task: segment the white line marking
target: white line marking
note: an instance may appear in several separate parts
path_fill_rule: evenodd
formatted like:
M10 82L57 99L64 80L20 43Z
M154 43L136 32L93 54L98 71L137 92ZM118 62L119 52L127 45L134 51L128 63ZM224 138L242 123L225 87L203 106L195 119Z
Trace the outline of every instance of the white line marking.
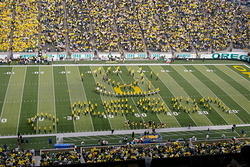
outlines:
M54 107L54 112L56 120L58 119L57 117L56 110L55 98L56 100L55 96L55 92L54 85L55 87L54 80L54 72L52 67L51 72L52 70L52 76L51 74L52 78L52 86L53 92L52 90L53 97L53 101L54 105L53 103ZM55 132L57 132L57 123L56 121L55 128Z
M165 86L171 93L173 96L174 97L176 97L173 91L174 90L171 90L161 78L160 76L159 78L161 81ZM187 114L193 121L197 127L197 124L190 114ZM176 80L169 75L169 77L171 77L176 83L177 84L182 88L177 82ZM156 71L154 71L151 67L151 69L156 76ZM184 89L183 90L185 93ZM173 112L172 109L171 111Z
M6 90L3 104L2 109L2 111L0 117L1 119L4 112L5 104L7 103L6 98L8 96L6 96L8 92L10 85L11 84L9 84L13 75L10 75L8 82L8 85ZM13 71L14 68L10 69Z
M112 125L110 121L109 117L106 118L108 119L111 129L115 129L112 127ZM102 103L106 100L102 99L104 98L103 95L100 94L101 99ZM95 83L99 82L98 81L94 75L91 76L94 78ZM92 68L90 68L91 70L92 72Z
M209 89L212 95L214 95L214 97L216 97L220 99L223 104L229 108L215 93L205 84L198 78L193 74L190 74L194 76L192 77L195 77L198 81L199 79L200 83L203 85L202 87ZM212 106L216 112L220 115L227 124L229 124L228 121L226 121L221 113L217 111L218 109L216 111L216 108ZM241 118L235 114L232 114L236 116L235 117L239 119L239 122L240 120L243 124L245 122L241 120ZM199 94L203 97L206 97L204 96L203 96L199 89L196 89ZM187 78L186 80L187 82L192 85L190 81L189 82Z
M73 103L71 95L71 91L69 87L68 80L68 76L66 73L66 78L68 90L69 97L70 99L70 105L74 104ZM72 120L73 120L74 128L75 133L77 130L76 129L76 125L74 117ZM65 69L66 71L66 66ZM70 109L70 111L71 111L71 110Z
M133 100L134 105L136 108L139 114L140 112L141 114L140 110L137 106L133 98L131 97L132 102ZM119 77L123 83L124 84L126 84L120 75L118 74ZM139 117L143 120L144 123L145 121L143 117ZM134 79L134 78L133 77L133 79Z
M161 98L161 99L164 103L166 107L167 107L170 112L171 110L170 109L166 103L163 99L161 95L157 94L156 93L157 96ZM181 128L181 126L180 124L174 115L171 117L175 118L176 121ZM157 113L155 113L157 117L160 121L162 123L163 122L160 118ZM144 76L147 81L151 81L146 77L148 76ZM154 87L155 88L153 84L152 87ZM153 71L152 68L151 71Z
M84 92L84 96L87 101L88 101L85 90L84 86L81 79L80 78L82 89ZM91 121L92 126L92 130L94 130L94 126L91 114L89 113L88 113L90 121ZM80 70L78 67L77 69L79 73L80 74L81 74ZM78 75L78 77L79 77L79 76Z

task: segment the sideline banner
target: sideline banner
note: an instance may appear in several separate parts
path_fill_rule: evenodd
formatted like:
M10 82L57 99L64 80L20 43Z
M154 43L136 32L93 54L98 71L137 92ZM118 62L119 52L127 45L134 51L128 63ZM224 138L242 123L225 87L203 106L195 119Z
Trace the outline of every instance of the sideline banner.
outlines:
M203 54L202 53L201 58L216 59L234 60L239 60L243 61L250 62L250 57L249 57L247 52L219 52L217 53L207 54Z
M150 54L150 58L153 59L168 58L166 59L172 58L172 54L165 52L151 52Z
M199 53L200 57L200 58L211 59L216 59L235 60L239 60L243 61L250 62L250 56L248 56L248 52L244 51L241 51L237 52L226 52L206 53ZM163 52L150 52L150 56L149 58L146 52L131 53L127 52L125 53L124 54L126 59L146 59L148 58L157 60L158 59L163 58L167 59L172 58L172 54L171 53ZM94 53L92 52L74 52L71 54L71 58L80 60L81 59L93 59L94 57ZM46 57L51 60L51 59L56 60L65 59L67 56L66 52L46 52L48 53L43 53L43 56ZM98 52L99 56L102 60L106 60L110 57L116 58L120 58L121 54L117 52L113 52L109 53L105 52ZM38 53L34 52L30 53L21 52L19 53L15 53L13 54L13 58L24 58L37 57ZM175 57L178 58L182 59L196 58L196 54L192 53L185 52L181 53L175 53ZM9 53L3 52L1 53L0 54L0 58L3 59L7 57Z
M176 53L176 58L178 58L182 59L183 57L183 59L192 58L196 58L196 54L192 53L187 53L189 52L185 53Z
M0 59L4 59L9 55L6 54L0 54Z
M94 54L90 52L82 53L73 52L71 55L71 58L74 59L90 59L94 57ZM57 52L53 53L46 53L42 55L49 58L53 58L55 60L65 59L67 56L67 54L63 52L59 53L55 53Z
M137 52L139 53L125 53L125 58L128 59L139 59L143 58L143 59L147 58L147 53L141 52Z
M109 52L111 53L104 52L99 52L98 54L100 59L101 57L101 60L108 60L110 58L120 58L121 56L121 54L117 52Z
M43 56L48 58L51 59L53 58L55 60L59 60L63 58L63 59L67 57L67 54L64 52L46 52L48 53L43 53ZM82 53L74 53L74 51L71 55L71 58L74 59L90 59L94 57L94 54L90 52ZM36 53L14 53L13 56L13 58L29 58L38 56L38 54Z

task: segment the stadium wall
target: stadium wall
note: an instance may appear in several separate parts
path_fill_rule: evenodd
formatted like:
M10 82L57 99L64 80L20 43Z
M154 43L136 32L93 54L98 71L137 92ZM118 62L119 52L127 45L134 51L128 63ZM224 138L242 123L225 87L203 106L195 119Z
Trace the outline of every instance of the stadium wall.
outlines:
M240 51L233 52L221 51L212 53L206 52L202 52L198 53L198 55L195 53L188 52L178 53L170 54L172 53L162 52L148 52L150 53L143 52L133 53L127 52L123 54L124 58L128 60L139 59L169 59L173 58L184 59L194 59L198 58L205 59L219 59L238 60L243 61L250 62L250 56L249 56L247 51L242 50ZM103 52L99 52L97 58L94 53L95 52L85 52L77 53L79 52L74 52L70 55L72 59L83 60L91 60L96 59L107 60L110 58L121 58L122 56L120 53L116 52L107 53ZM46 52L48 53L43 53L44 56L51 60L62 60L66 59L68 53L64 52ZM28 53L26 52L22 52L18 53L14 53L13 56L14 59L23 58L37 57L39 53L35 52ZM7 51L6 53L2 52L1 54L0 52L0 58L5 59L8 55Z

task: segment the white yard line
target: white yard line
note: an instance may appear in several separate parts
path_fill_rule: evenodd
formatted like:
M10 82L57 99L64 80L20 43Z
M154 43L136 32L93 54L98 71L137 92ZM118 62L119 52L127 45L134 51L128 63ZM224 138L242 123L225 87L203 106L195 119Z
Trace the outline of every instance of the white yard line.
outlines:
M17 125L16 134L18 134L19 125L20 117L22 109L22 104L24 91L26 78L27 70L27 69L26 67L24 78L23 86L22 90L22 94L20 103L19 112Z
M70 102L71 106L73 103L71 95L69 86L68 81L68 76L67 72L66 72L65 76L66 74L67 85L69 93ZM72 120L73 120L74 127L74 131L76 131L76 125L74 117ZM66 68L65 67L65 71L67 71Z
M91 74L94 79L95 83L99 82L98 81L97 78L93 75L92 71L93 71L91 68L90 66ZM112 129L114 129L112 126L110 119L107 117L107 118L109 122L111 130ZM102 103L106 100L103 99L103 95L100 94L101 99ZM110 131L109 132L110 134Z
M10 86L10 82L13 75L10 75L7 88L5 94L4 100L2 108L2 111L0 117L2 120L2 115L3 115L6 102L6 96ZM15 68L10 69L12 70L13 73L13 69Z
M38 113L40 104L39 106L40 97L39 99L40 96L39 95L40 87L39 89L40 85L40 65L38 71L39 72L38 75L38 85L37 98L37 109L36 116ZM36 127L38 127L38 123L39 121L36 122ZM36 134L38 131L38 129L36 129Z
M89 113L88 113L92 126L92 130L94 130L94 126L91 114ZM85 99L87 99L85 89L83 85L83 83L81 83L82 87L83 92L84 90L84 95ZM81 73L79 69L78 67L77 69L79 73L80 75Z
M53 87L52 85L53 92L52 90L53 94L52 92L54 99L54 103L53 101L54 105L54 110L55 118L57 118L56 109L55 98L56 100L55 94L55 90L54 85L55 87L54 80L54 74L53 67L50 67L53 69L51 70L52 74L51 77L52 75L52 81L53 85L52 83ZM55 132L57 132L57 122L55 125Z
M242 94L231 85L222 79L216 74L212 74L213 76L213 78L217 78L219 79L214 79L210 78L210 80L222 90L223 90L224 93L228 95L228 97L229 97L243 109L250 115L250 111L249 113L247 108L245 107L247 106L243 106L237 101L233 98L232 97L230 93L231 92L225 91L224 90L221 86L221 85L218 84L217 81L221 81L225 83L222 84L226 84L230 86L228 87L231 87L231 90L237 92L237 94L241 95ZM195 68L202 73L203 72L202 69L201 69ZM242 97L244 97L243 95Z
M168 87L164 81L162 81L162 80L159 76L159 78L161 81L165 86L171 93L173 96L174 97L176 97L172 90ZM188 116L192 119L196 126L197 126L197 124L193 118L191 118L193 117L188 114ZM154 70L151 68L151 69L155 75L156 75ZM177 81L176 83L178 84ZM178 120L177 121L179 124ZM171 76L170 75L170 77L171 77ZM183 91L184 91L184 90L183 89ZM190 97L190 96L189 95L189 97ZM171 110L170 109L170 111L171 111Z
M232 127L232 125L220 125L218 126L200 126L188 128L188 127L169 128L157 129L156 130L157 133L170 132L178 132L185 131L183 132L191 131L189 132L196 131L204 131L210 129L210 131L213 130L220 130L231 129ZM66 133L62 133L46 134L28 135L23 135L24 138L33 137L44 137L48 136L67 137L73 137L92 136L105 136L110 135L110 131L96 131L94 132L82 132ZM136 134L143 134L147 129L135 129L133 130L119 130L115 131L114 135L132 134L133 131ZM0 136L0 139L9 138L16 138L17 136L15 135L13 136ZM250 126L250 124L237 124L236 127L243 127Z
M207 85L202 82L201 82L199 78L198 78L193 74L191 72L191 75L194 75L192 76L199 80L201 83L202 84L203 84L205 88L209 89L211 93L212 94L219 99L220 99ZM214 107L212 106L216 112L220 115L227 124L229 124L224 118L222 114L221 113L216 111ZM234 115L243 123L245 122L243 121L242 121L240 117L239 117L235 114L233 112L233 116ZM195 89L197 90L197 93L198 91L201 96L202 96L202 94L199 89ZM186 80L191 86L192 84L191 82L190 84L190 80L189 82L187 78ZM222 103L229 108L224 102ZM184 76L183 78L185 79Z
M104 84L106 84L106 86L110 89L108 90L112 92L113 91L113 87L112 86L104 82ZM115 100L120 99L114 96L110 96L112 97L108 97L108 99ZM127 119L125 115L126 114L123 114L124 120L127 121ZM106 73L105 72L105 69L103 68L102 67L102 72ZM132 129L130 127L127 128ZM94 76L93 75L93 77L94 77ZM102 81L102 83L103 83L103 82Z
M164 103L166 107L167 107L170 112L171 110L170 109L164 100L161 95L157 94L157 96L161 98L161 99ZM180 127L182 126L180 124L174 115L172 117L174 118ZM156 115L160 121L161 122L164 122L162 121L161 120L160 118L157 113ZM145 79L148 81L150 81L146 75L145 74ZM155 88L153 84L152 86L154 88ZM151 70L152 72L152 69Z
M244 65L250 69L250 66L246 64L244 64Z
M140 113L141 113L136 104L133 98L131 97L130 97L134 104L139 114ZM126 84L120 75L119 73L118 75L119 77L124 84ZM144 123L145 121L143 117L139 117L143 120Z

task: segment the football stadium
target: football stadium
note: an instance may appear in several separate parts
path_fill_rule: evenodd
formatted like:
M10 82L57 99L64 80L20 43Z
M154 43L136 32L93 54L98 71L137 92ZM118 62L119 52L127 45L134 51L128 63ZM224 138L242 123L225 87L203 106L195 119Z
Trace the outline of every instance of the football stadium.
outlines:
M0 0L0 144L0 167L15 166L109 166L153 167L168 166L182 167L197 166L228 166L245 167L250 166L250 36L250 1L246 0L52 0Z

